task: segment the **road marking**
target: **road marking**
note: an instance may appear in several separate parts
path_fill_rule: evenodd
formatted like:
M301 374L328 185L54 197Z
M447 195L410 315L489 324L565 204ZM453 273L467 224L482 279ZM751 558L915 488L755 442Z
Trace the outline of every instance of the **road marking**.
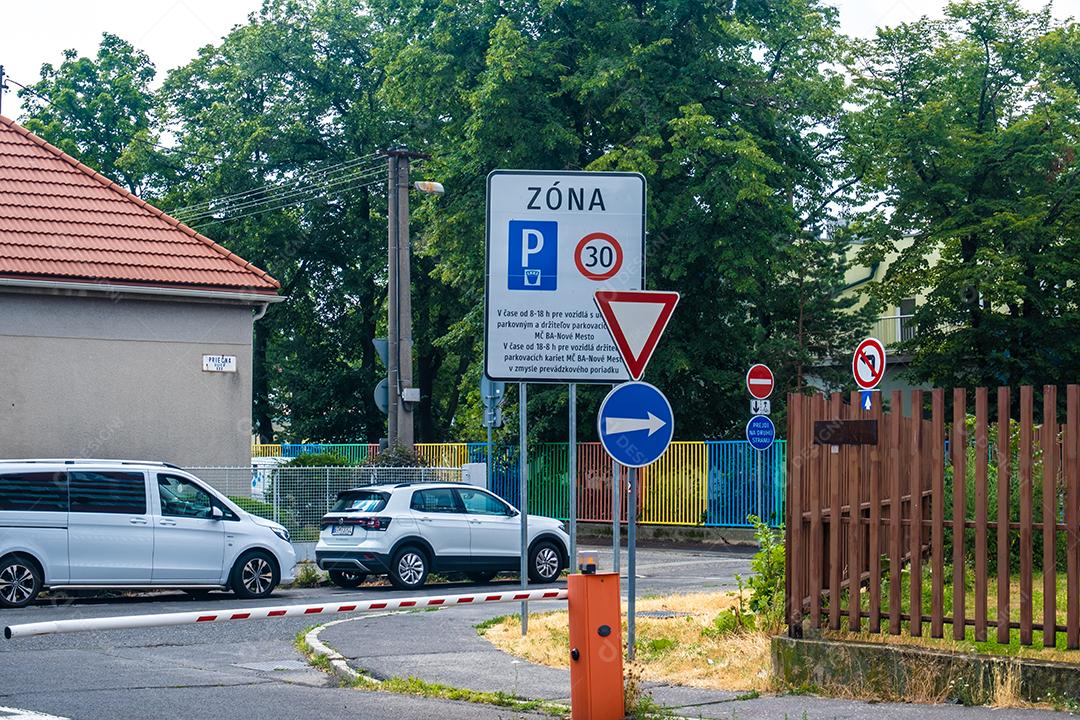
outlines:
M68 720L68 718L22 709L0 706L0 720Z

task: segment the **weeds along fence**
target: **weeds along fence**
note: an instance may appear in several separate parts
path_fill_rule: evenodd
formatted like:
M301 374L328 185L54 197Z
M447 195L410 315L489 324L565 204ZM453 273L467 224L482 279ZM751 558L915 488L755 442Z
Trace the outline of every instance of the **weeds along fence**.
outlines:
M906 415L899 390L890 394L889 409L860 410L858 396L790 396L789 405L787 615L792 634L799 635L804 627L871 631L918 636L944 637L947 624L952 638L1031 646L1038 631L1044 646L1080 649L1080 388L1070 384L1063 393L1048 385L1037 398L1033 387L978 389L912 391ZM876 437L871 439L868 425L843 424L854 419L876 424ZM850 444L858 434L866 444Z
M640 472L638 519L644 524L720 527L751 527L748 517L756 516L775 528L784 522L786 443L780 440L768 451L757 452L744 441L678 441L653 465ZM569 448L567 443L541 443L529 447L529 513L565 520L569 518ZM582 522L612 522L613 463L598 442L578 443L576 450L577 516ZM520 508L520 474L519 447L515 445L493 445L489 489ZM487 463L486 443L417 443L417 453L427 465L458 468L468 463ZM309 444L303 445L255 445L252 452L264 457L294 457L305 452L335 452L349 458L348 452L376 454L378 446L358 445ZM619 516L626 519L626 495L624 491Z
M395 467L353 466L349 467L196 467L188 470L227 495L242 508L253 514L280 522L288 529L294 542L314 542L318 538L321 517L331 509L339 493L350 488L389 483L436 482L456 482L464 480L461 467Z

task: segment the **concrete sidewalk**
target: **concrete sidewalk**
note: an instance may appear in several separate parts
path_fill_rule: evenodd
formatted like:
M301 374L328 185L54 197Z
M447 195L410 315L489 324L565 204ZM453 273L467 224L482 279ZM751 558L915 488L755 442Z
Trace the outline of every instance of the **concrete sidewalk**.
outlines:
M377 617L362 616L324 628L319 634L320 640L344 656L352 669L376 678L415 677L424 681L479 691L502 691L527 700L545 700L569 704L569 671L539 666L515 658L500 651L478 635L474 626L486 619L519 610L515 603L498 606L463 606L423 612L410 612ZM1062 718L1066 715L1050 711L974 708L952 705L885 704L791 695L740 698L739 693L655 684L645 685L653 700L680 716L699 718L763 718L779 720L830 718L861 718L883 714L893 720L932 718L980 719L985 718ZM565 602L530 603L531 613L565 609Z

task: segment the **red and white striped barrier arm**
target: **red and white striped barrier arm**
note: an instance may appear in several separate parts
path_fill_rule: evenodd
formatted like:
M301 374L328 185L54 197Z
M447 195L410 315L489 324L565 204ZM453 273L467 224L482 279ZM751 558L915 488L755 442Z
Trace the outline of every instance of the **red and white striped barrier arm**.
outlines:
M5 627L4 634L6 639L59 633L156 627L241 620L254 620L287 617L324 615L378 611L389 611L413 608L446 607L487 603L548 600L564 600L568 596L566 588L542 590L394 598L297 605L122 616L61 620L10 625Z

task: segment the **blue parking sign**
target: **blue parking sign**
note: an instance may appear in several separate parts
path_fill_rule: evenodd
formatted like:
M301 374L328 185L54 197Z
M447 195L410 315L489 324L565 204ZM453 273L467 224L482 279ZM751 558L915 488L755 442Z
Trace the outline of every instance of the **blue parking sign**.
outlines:
M511 220L509 223L508 290L555 291L557 288L558 242L557 234L557 221L524 220Z

